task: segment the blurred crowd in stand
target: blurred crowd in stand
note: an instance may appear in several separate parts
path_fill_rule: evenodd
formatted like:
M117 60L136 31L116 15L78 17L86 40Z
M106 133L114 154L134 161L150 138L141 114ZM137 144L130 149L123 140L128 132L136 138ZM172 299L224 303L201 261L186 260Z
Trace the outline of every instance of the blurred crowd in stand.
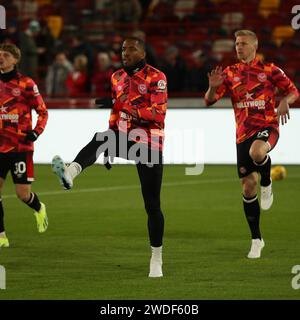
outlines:
M49 97L97 97L110 95L110 77L115 70L121 67L121 47L123 39L127 36L139 37L146 41L147 62L163 71L167 75L169 96L186 96L203 95L208 86L207 73L216 65L225 66L235 62L234 39L233 34L236 29L248 28L257 32L261 40L260 58L273 61L283 68L299 87L300 80L300 68L296 68L299 59L293 59L293 54L299 53L300 43L299 35L287 27L286 34L282 38L274 36L274 28L279 25L287 26L286 11L293 5L293 1L279 1L279 7L263 11L262 0L249 0L245 5L235 0L173 0L79 0L75 1L41 0L5 0L0 2L7 10L7 28L0 31L0 42L11 42L17 44L22 52L22 59L19 67L21 71L36 80L39 84L41 91Z

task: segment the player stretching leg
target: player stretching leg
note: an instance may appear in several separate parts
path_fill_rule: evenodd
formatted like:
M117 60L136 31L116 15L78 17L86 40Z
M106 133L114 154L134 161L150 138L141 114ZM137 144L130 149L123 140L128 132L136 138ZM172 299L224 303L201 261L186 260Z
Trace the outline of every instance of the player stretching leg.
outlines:
M145 45L143 41L137 38L128 38L123 42L122 51L123 68L115 72L111 79L114 104L110 115L109 127L115 135L117 149L122 148L122 139L127 140L129 149L135 145L144 146L146 153L154 151L158 156L158 161L149 166L146 162L137 162L137 169L141 185L141 189L148 218L148 230L152 254L150 262L150 268L149 277L162 277L162 244L164 228L164 218L160 204L160 195L163 171L162 157L164 120L167 106L167 90L165 74L145 63ZM58 176L61 183L65 189L71 189L73 185L73 180L83 170L94 163L100 154L99 148L104 144L105 138L109 133L108 131L96 134L92 140L82 149L68 168L59 156L54 157L52 162L53 170ZM146 134L140 139L134 138L129 139L129 135L138 130ZM111 156L116 156L132 160L126 147L125 153L107 154Z

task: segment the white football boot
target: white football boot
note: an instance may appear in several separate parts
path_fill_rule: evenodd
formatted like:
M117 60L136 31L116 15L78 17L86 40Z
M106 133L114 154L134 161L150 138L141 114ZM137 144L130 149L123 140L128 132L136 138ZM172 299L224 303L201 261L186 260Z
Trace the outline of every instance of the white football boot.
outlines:
M150 268L149 277L155 278L158 277L163 277L162 268L162 246L160 247L151 247L152 253L152 255L150 261Z
M57 155L57 156L54 157L52 161L52 168L53 172L57 175L61 184L64 188L65 189L71 189L73 185L73 180L69 172L68 173L68 168L65 164L61 157Z
M254 259L262 257L261 256L261 252L265 244L263 239L252 239L251 248L249 252L247 257L250 259Z
M271 182L268 187L261 186L261 197L260 201L261 199L261 208L264 210L268 210L272 206L273 200L272 183L272 179Z

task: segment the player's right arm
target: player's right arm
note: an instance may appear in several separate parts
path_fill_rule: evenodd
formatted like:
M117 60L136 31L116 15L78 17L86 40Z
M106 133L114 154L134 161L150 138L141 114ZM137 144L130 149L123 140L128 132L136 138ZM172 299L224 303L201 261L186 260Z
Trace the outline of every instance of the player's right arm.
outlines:
M213 104L218 100L225 94L226 90L226 86L224 82L225 78L225 75L223 71L222 72L222 67L217 67L211 71L208 75L209 83L209 87L206 93L205 94L205 101L207 106L209 106Z
M114 74L111 77L111 91L112 107L109 120L109 128L112 129L116 129L117 127L117 121L119 118L119 109L115 102L116 102L117 95L115 89L115 85L117 84L117 80L115 79Z
M272 80L276 87L277 87L282 90L283 94L283 97L280 102L277 108L277 113L279 122L281 120L282 125L286 124L288 119L290 119L289 108L289 104L291 104L295 102L299 97L299 93L296 87L293 82L289 79L281 69L274 65L272 65Z

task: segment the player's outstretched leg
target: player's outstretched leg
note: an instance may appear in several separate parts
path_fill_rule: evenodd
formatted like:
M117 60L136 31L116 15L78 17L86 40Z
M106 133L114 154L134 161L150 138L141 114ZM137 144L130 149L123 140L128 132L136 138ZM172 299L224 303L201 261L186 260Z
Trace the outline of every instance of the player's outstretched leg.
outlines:
M67 190L72 188L73 186L73 180L75 176L79 174L81 170L81 168L79 164L75 162L72 162L70 166L68 168L64 162L61 157L57 155L53 158L52 163L52 168L53 172L57 175L62 186Z
M107 131L100 133L96 133L93 138L85 147L81 149L72 163L68 167L59 155L55 156L52 160L52 168L53 172L57 175L62 186L66 189L71 189L73 186L73 181L77 175L79 175L85 168L94 164L101 152L98 152L100 146L104 143L107 136Z

